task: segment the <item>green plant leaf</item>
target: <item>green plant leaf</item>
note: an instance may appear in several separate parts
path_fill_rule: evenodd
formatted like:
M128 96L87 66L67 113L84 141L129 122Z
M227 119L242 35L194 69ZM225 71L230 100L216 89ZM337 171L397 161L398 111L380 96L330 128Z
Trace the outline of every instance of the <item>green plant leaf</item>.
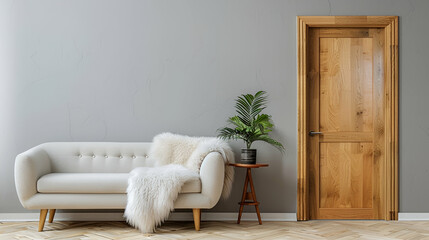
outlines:
M263 141L268 143L272 145L278 149L283 152L284 150L284 146L279 142L273 139L267 135L262 135L258 137L255 141Z
M226 140L235 140L240 139L240 138L239 134L237 134L238 132L234 129L227 127L225 127L221 129L218 129L219 134L218 135L219 138Z
M236 126L239 129L237 130L245 131L248 127L248 125L243 122L238 116L236 116L229 118L228 121L229 122Z
M271 116L266 114L262 114L257 116L253 123L254 123L255 127L256 126L260 129L262 133L267 133L272 131L273 124L271 122Z
M271 116L267 114L262 114L262 111L266 108L267 100L266 91L258 91L255 95L249 94L243 94L237 98L235 106L237 115L229 118L227 122L235 127L233 128L227 127L218 129L218 137L227 140L234 140L241 139L246 143L246 147L249 149L254 141L264 141L274 146L282 151L284 148L282 144L273 139L268 136L268 133L272 131L273 125L271 121Z

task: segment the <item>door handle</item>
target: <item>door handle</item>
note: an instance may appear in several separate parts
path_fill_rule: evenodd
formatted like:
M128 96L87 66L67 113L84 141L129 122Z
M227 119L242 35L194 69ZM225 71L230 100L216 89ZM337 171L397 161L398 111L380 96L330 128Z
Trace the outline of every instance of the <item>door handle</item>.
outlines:
M309 136L320 135L324 134L321 132L310 131L309 134Z

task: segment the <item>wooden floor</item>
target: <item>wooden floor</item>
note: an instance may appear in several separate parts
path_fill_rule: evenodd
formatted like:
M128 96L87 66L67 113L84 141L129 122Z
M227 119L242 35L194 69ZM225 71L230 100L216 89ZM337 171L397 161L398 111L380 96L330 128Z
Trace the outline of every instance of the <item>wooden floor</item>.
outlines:
M0 222L0 239L238 239L242 240L259 239L414 239L429 239L429 221L308 221L306 222L264 222L262 226L254 222L242 222L239 226L234 222L202 222L201 231L196 232L192 222L167 222L162 225L155 234L144 234L122 222L62 222L46 223L44 232L37 232L38 222Z

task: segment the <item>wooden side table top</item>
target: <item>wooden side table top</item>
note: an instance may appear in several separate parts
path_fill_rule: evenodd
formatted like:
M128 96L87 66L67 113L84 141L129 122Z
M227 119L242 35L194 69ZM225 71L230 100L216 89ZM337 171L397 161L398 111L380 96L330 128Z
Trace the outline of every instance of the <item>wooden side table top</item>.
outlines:
M228 163L229 166L231 166L245 168L254 168L267 167L270 165L266 163L262 163L258 164L259 163L253 164L237 163Z

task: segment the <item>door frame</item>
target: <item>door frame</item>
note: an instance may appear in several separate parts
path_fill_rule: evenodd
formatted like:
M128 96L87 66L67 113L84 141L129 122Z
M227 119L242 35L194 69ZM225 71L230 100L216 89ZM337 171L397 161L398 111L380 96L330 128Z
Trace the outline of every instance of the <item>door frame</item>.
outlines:
M298 34L297 38L298 72L297 76L298 80L298 154L297 195L297 220L309 220L309 197L308 144L309 146L308 131L309 116L308 109L308 97L307 58L308 30L312 27L371 27L384 28L385 34L385 46L384 67L385 77L384 81L385 107L385 179L380 180L385 183L385 192L380 194L385 195L385 220L398 220L398 16L297 16L297 30Z

